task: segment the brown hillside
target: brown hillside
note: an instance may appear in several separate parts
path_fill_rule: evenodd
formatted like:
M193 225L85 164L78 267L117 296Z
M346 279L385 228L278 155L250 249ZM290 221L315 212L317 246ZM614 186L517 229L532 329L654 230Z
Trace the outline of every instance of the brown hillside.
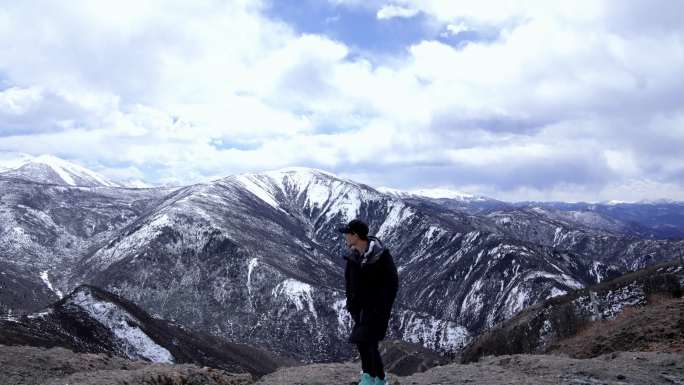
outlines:
M574 358L588 358L615 351L651 351L684 353L684 298L665 298L661 296L651 296L647 306L625 308L615 319L595 321L580 330L576 336L556 342L548 350L552 353L564 353Z

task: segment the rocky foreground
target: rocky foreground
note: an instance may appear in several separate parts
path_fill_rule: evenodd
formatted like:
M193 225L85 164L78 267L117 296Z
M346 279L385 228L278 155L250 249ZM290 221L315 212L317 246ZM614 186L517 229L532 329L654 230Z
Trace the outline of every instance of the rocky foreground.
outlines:
M249 374L240 374L188 364L175 365L133 361L105 354L79 354L63 348L41 348L37 347L0 345L0 382L4 385L73 385L77 384L108 385L138 384L151 385L230 385L234 384L275 385L311 384L342 385L354 384L359 375L360 365L355 363L314 364L282 368L258 379ZM556 355L513 355L494 357L485 357L476 363L436 366L424 372L404 377L389 375L391 384L413 385L434 384L485 384L489 385L546 384L684 384L684 353L638 352L615 352L588 359L577 359Z
M548 384L670 384L684 384L684 354L642 352L618 352L591 359L573 359L561 356L543 355L520 355L488 357L471 364L452 364L435 367L427 371L406 377L397 377L390 374L390 383L395 385L460 384L510 385L525 384L543 385ZM350 364L315 364L302 367L283 368L260 379L254 385L284 385L307 384L313 385L336 384L343 385L354 384L359 375L359 366Z
M118 385L130 384L163 385L244 385L255 382L251 374L233 374L222 370L188 364L164 364L130 360L108 354L77 353L61 347L45 348L40 347L0 345L0 384L5 385Z

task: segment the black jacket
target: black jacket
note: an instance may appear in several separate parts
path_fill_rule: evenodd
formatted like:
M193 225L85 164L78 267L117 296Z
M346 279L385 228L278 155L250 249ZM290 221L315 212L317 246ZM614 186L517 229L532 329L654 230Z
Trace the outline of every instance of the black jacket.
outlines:
M345 255L346 263L345 275L347 308L355 322L349 341L354 342L359 342L384 339L386 334L392 308L398 289L399 282L397 270L390 252L377 237L369 236L369 252L365 257L355 250Z

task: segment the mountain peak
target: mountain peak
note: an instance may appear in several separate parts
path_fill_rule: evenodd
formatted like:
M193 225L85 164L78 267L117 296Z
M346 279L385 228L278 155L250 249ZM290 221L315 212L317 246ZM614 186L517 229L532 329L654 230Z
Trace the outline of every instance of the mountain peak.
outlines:
M290 166L277 169L266 170L259 172L251 173L249 174L264 175L280 179L285 176L291 176L296 175L298 179L304 178L306 179L320 177L326 177L343 181L355 184L359 184L356 181L341 177L329 171L317 168L298 166Z
M281 168L277 169L269 170L264 171L267 173L271 172L272 173L311 173L309 174L317 173L324 174L330 176L337 177L336 175L328 171L322 169L302 166L290 166Z
M261 171L247 172L231 175L226 178L235 179L249 185L255 184L262 185L265 183L277 185L281 190L285 190L285 183L297 185L301 189L306 189L308 185L317 184L329 185L331 183L337 183L341 182L350 186L361 187L362 184L350 179L339 176L331 172L322 169L299 166L290 166L281 168Z
M360 202L366 199L381 199L385 197L369 186L334 174L322 169L296 166L255 172L248 172L230 175L212 182L234 184L250 192L264 202L273 207L284 212L290 205L295 204L312 209L316 207L330 213L342 213L344 220L351 220L359 214Z
M81 186L94 187L98 186L115 187L122 187L118 183L111 181L99 174L78 164L65 160L50 154L44 154L39 156L25 158L11 168L1 171L2 174L44 183L49 183L73 186Z

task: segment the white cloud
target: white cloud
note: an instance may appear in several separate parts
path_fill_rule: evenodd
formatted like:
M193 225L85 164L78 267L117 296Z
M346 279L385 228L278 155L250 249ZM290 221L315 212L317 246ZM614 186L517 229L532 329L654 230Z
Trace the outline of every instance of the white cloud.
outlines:
M385 5L378 10L376 15L377 19L381 20L385 20L395 18L409 18L413 17L417 15L419 11L415 9L398 6L396 5L389 4Z
M451 24L447 24L446 28L446 31L442 33L442 36L449 36L449 35L453 36L457 35L462 32L470 31L471 29L465 24L461 22L462 23Z
M112 7L88 1L46 4L40 13L29 3L10 3L0 15L0 74L14 86L0 91L0 150L38 154L58 149L57 155L88 160L92 164L122 164L121 171L103 166L106 175L140 179L140 170L154 168L161 180L191 183L210 176L295 165L325 167L343 174L366 175L377 184L395 184L402 175L408 188L452 183L458 189L510 198L547 197L633 199L628 187L639 181L640 199L681 192L684 170L679 149L684 146L682 94L684 87L684 27L672 19L675 6L647 7L641 2L594 1L566 2L532 1L400 1L367 4L353 0L336 1L347 6L366 7L380 19L415 16L419 11L441 24L444 33L499 31L486 41L474 40L459 48L429 38L406 48L402 55L382 62L351 54L353 47L323 35L297 34L291 27L264 17L259 2L146 3L124 2Z
M5 114L20 115L24 113L42 99L42 91L37 87L27 88L11 87L0 92L0 113Z

